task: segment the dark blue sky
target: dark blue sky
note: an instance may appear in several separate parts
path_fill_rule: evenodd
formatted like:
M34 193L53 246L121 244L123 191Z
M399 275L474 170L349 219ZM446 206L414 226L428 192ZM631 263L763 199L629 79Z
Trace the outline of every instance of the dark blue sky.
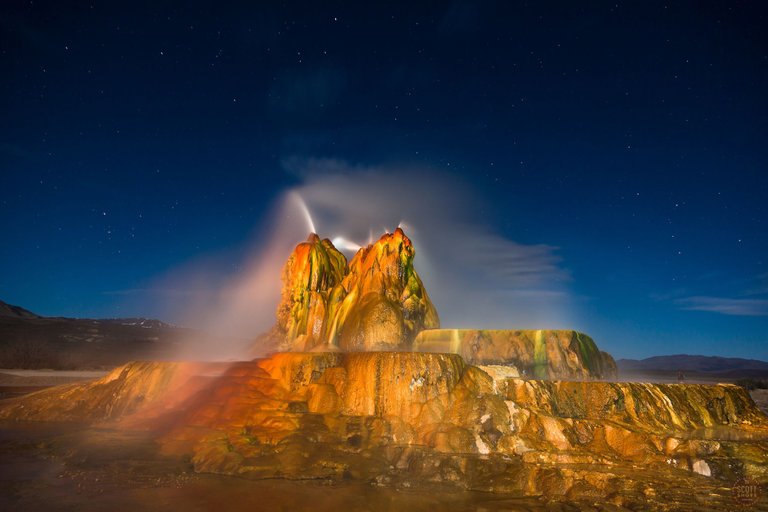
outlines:
M233 267L281 194L306 179L285 164L292 159L325 158L348 162L352 168L422 166L469 183L484 200L476 213L488 230L519 243L554 246L579 308L577 325L618 357L687 352L768 359L768 67L767 8L763 2L468 2L371 5L367 2L250 3L238 8L199 3L5 2L0 7L0 299L43 314L77 316L158 316L151 303L126 306L115 290L137 289L193 259L213 253Z

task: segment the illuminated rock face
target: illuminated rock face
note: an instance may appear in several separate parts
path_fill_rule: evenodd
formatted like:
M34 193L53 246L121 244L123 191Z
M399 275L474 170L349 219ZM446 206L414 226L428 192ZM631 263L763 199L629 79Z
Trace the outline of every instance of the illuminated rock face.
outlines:
M358 251L349 265L349 271L342 284L347 294L334 317L334 324L330 333L330 341L346 351L371 350L388 350L409 348L416 334L423 329L439 327L438 315L413 265L415 251L411 242L401 229L397 228L394 233L386 233L375 243Z
M593 467L625 468L637 474L637 466L671 474L670 478L683 478L694 471L730 481L745 476L768 482L768 420L756 407L744 389L731 385L704 385L550 381L518 379L508 366L472 366L455 354L385 352L347 353L277 353L270 358L234 364L213 377L211 367L179 363L132 363L93 383L58 387L0 403L0 419L101 422L118 420L123 427L158 428L158 441L165 452L190 456L198 471L241 475L256 478L389 478L398 481L448 482L468 488L496 491L541 492L555 480L565 493L577 485L603 486Z
M642 502L649 509L670 508L669 496L680 496L671 505L689 505L691 487L702 488L704 475L723 483L746 477L768 483L768 421L743 388L730 385L647 384L594 381L617 376L615 362L586 335L573 331L511 331L438 329L438 315L413 267L414 249L400 228L358 252L349 264L330 242L313 235L297 246L283 269L283 291L272 335L285 351L266 358L223 365L161 362L133 362L94 382L56 387L0 402L0 420L70 421L153 431L163 452L190 457L197 471L245 476L250 478L357 479L407 488L430 483L450 484L469 489L589 499L610 497L611 504L631 507ZM724 487L716 481L707 492Z
M275 335L283 341L281 348L286 349L309 350L322 343L326 336L327 319L329 315L329 303L336 304L342 291L341 282L346 272L347 262L343 254L337 250L328 239L321 240L316 234L311 234L305 242L298 244L284 266L282 276L283 285L281 298L276 315Z
M612 379L617 377L616 364L610 354L600 351L593 340L585 334L570 330L485 330L436 329L421 331L414 342L414 350L429 352L443 352L460 354L468 363L486 365L512 365L524 376L539 379Z
M399 227L395 232L385 234L375 243L359 250L347 267L346 258L326 239L321 241L317 235L311 235L307 241L298 245L288 260L283 271L283 292L277 315L277 324L271 335L279 339L279 348L283 350L305 351L318 349L352 351L409 349L416 334L424 328L435 328L439 326L438 315L413 265L415 251L408 238Z
M172 410L197 391L203 383L198 376L207 365L195 363L165 362L133 362L117 368L104 377L92 382L57 386L24 396L20 399L4 401L0 407L0 418L19 420L92 422L113 420L130 415L141 409L157 411Z

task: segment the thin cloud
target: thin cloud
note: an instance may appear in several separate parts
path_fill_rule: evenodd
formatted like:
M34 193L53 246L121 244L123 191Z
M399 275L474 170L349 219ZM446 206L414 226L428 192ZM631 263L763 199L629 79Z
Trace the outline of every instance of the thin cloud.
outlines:
M768 295L768 273L763 273L755 277L749 287L744 292L744 296Z
M703 296L694 296L677 299L675 302L682 310L697 311L705 311L734 316L768 316L768 300L762 299L754 299L734 298Z
M208 296L214 293L218 293L220 289L212 288L205 289L183 288L180 287L174 288L152 287L150 288L137 288L103 291L101 295L116 296L138 296L145 297L149 296L164 297L181 297Z

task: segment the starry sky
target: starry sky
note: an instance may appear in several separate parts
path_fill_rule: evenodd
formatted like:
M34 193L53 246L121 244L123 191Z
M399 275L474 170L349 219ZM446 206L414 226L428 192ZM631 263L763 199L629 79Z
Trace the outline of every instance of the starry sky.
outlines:
M618 358L687 353L768 359L768 37L768 7L762 2L272 2L247 2L241 6L202 2L9 2L0 4L0 299L46 315L89 317L144 316L175 320L142 290L192 261L213 257L222 272L236 272L287 190L304 190L310 207L331 196L318 193L344 181L352 194L384 195L395 211L412 202L449 194L451 207L470 215L474 228L455 231L425 213L419 231L431 230L471 252L458 233L491 232L500 251L524 247L532 270L559 276L558 293L567 294L570 326L586 331ZM467 203L457 193L429 185L445 181L467 190Z

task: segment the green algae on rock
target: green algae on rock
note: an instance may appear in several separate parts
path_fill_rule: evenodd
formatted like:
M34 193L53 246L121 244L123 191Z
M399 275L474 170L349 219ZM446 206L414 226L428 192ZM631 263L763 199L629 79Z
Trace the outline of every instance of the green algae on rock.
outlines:
M284 266L282 298L277 311L277 323L267 337L277 340L279 350L336 350L351 351L408 349L419 330L439 327L438 315L413 264L415 251L409 239L399 227L392 233L386 233L376 242L359 250L348 265L346 259L327 238L321 241L315 233L296 247Z
M322 343L325 334L326 318L329 307L337 303L340 283L346 272L347 261L343 254L336 249L328 239L321 240L314 232L306 241L298 244L284 265L282 274L283 288L276 315L277 321L273 334L281 340L281 348L287 349L294 348L308 350Z
M617 374L616 364L610 354L599 350L594 341L588 335L571 330L485 330L463 329L433 329L420 332L414 342L414 350L429 352L444 352L460 354L468 363L486 365L512 365L524 375L538 379L607 379L616 378Z

